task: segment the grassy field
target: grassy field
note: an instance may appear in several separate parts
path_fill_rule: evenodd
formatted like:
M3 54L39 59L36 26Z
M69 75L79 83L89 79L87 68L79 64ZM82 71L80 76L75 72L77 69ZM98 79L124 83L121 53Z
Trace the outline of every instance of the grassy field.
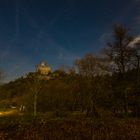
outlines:
M126 119L116 118L98 119L80 118L82 119L70 118L60 118L48 119L44 117L38 117L35 119L31 118L33 117L21 116L9 116L5 117L1 117L0 120L0 140L140 140L140 120L138 119Z

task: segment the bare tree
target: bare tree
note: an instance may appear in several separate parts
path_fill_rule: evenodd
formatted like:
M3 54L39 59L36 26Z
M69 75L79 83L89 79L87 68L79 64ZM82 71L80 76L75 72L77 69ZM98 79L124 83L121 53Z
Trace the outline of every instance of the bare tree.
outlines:
M42 87L42 80L38 75L37 73L29 73L27 76L27 85L29 86L29 90L32 92L34 100L33 98L33 114L35 118L37 114L37 98Z
M114 72L119 74L119 82L115 82L119 85L118 88L118 90L121 86L122 88L120 92L123 99L123 107L126 115L127 113L128 115L128 92L125 90L129 88L125 81L126 81L125 77L125 73L130 69L131 69L131 65L132 61L131 62L132 54L132 50L129 46L133 39L133 37L129 35L129 30L125 27L121 25L115 25L113 31L112 40L107 43L107 45L108 47L104 49L104 51L107 57L112 63L113 65L112 70L113 74ZM119 84L120 83L120 86Z
M107 72L107 68L105 66L103 61L104 61L102 58L95 56L92 54L87 54L85 57L80 59L76 60L75 64L77 67L78 73L86 77L93 78L96 76L100 75Z
M118 72L123 75L127 70L129 68L130 64L130 56L131 58L130 51L131 51L129 47L128 46L133 39L133 37L129 35L129 30L125 27L121 25L115 25L114 28L112 38L113 36L112 41L108 42L107 45L108 47L104 49L104 51L109 60L112 62L115 69L115 72Z
M77 60L76 61L75 63L77 71L81 76L81 81L85 81L83 86L84 88L83 92L84 91L86 92L83 100L86 100L85 106L87 113L88 116L93 116L98 117L99 115L96 105L96 99L99 94L100 86L100 77L105 71L103 64L100 58L95 56L92 54L87 54L85 57Z

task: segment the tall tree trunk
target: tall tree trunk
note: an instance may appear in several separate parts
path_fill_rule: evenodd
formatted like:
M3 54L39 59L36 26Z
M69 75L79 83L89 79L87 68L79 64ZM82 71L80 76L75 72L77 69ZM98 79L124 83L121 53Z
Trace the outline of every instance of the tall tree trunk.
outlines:
M36 117L37 113L37 94L35 92L34 97L34 117Z
M125 115L128 116L128 100L127 93L128 95L127 91L125 91L124 100L124 107Z

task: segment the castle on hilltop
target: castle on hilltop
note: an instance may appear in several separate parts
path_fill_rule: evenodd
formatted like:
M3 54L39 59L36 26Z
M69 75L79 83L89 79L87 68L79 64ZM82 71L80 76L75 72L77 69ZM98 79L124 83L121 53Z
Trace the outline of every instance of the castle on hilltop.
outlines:
M36 72L43 75L49 75L47 74L51 73L51 67L50 67L43 61L42 61L37 65L36 70Z

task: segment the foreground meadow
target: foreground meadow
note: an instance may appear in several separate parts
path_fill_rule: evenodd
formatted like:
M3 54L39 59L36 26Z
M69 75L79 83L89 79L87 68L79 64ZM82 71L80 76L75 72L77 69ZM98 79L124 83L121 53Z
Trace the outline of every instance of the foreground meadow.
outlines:
M0 140L139 140L140 138L140 120L136 119L116 118L98 119L80 118L82 119L70 118L57 118L51 119L43 118L37 117L39 118L34 119L31 117L12 116L8 117L1 117L0 126Z

